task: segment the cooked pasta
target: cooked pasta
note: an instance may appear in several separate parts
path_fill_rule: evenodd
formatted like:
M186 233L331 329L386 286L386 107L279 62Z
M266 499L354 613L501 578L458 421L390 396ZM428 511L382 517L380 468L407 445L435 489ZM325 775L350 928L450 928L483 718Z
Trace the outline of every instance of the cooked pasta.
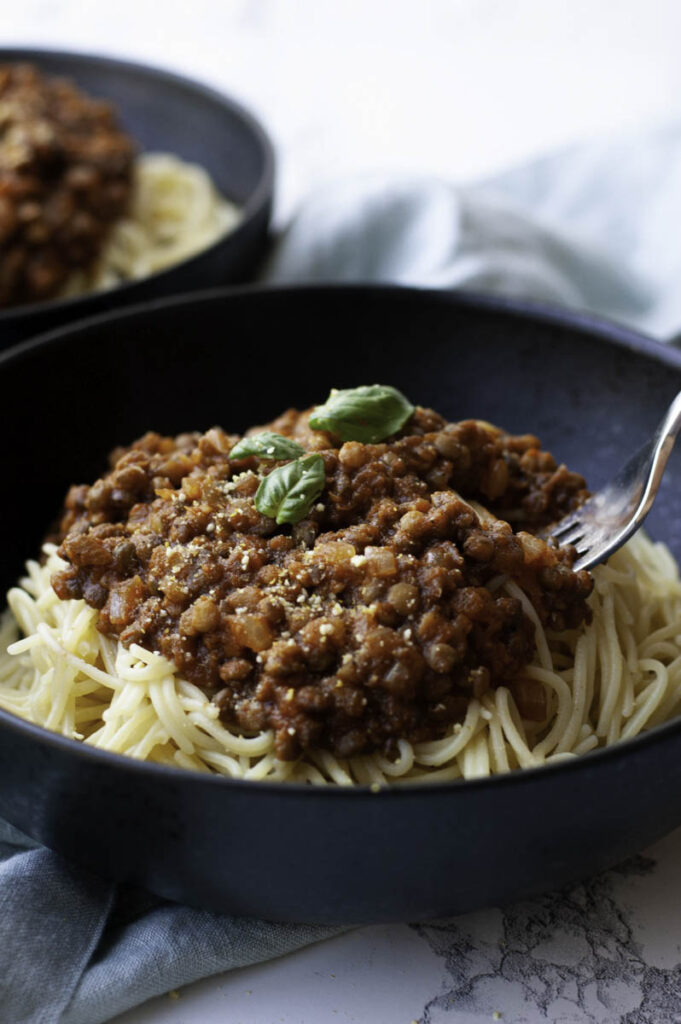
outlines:
M640 533L594 573L595 585L590 601L594 617L589 625L561 633L545 633L530 603L516 584L501 577L494 584L520 600L535 627L537 654L523 674L541 684L547 695L548 717L541 723L523 721L510 691L502 685L470 701L464 721L451 725L443 738L414 744L400 739L395 760L376 753L344 759L319 749L293 762L276 758L272 731L243 736L220 722L218 708L164 657L134 644L128 648L97 630L98 611L81 600L59 600L50 584L50 575L64 566L53 545L45 545L45 563L28 562L26 578L7 595L11 612L4 619L0 637L0 706L30 721L90 745L132 757L235 778L380 787L391 784L481 777L562 761L632 737L674 717L681 707L681 584L676 563L667 548ZM17 640L17 623L24 637Z
M94 291L106 290L127 282L147 277L182 261L206 248L234 227L239 222L239 211L236 206L219 195L209 175L203 168L169 154L152 153L139 156L134 168L131 206L128 214L114 223L102 253L93 269L76 273L71 278L64 292L64 296L75 296Z

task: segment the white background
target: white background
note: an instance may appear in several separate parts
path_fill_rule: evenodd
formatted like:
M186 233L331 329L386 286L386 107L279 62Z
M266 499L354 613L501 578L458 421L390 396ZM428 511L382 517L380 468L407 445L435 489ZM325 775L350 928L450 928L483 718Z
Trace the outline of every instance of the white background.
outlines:
M95 51L142 59L189 73L231 92L258 112L276 141L279 158L278 220L282 223L309 190L335 176L362 169L417 170L460 181L471 180L576 141L615 134L681 116L681 4L676 0L307 0L25 0L0 0L0 41ZM376 1024L411 1024L443 982L442 960L406 926L367 928L279 961L194 985L173 1002L166 997L122 1017L119 1024L238 1024L324 1024L347 1021ZM678 960L678 930L667 922L653 944ZM455 1009L436 1018L458 1022L484 1018ZM648 937L655 926L647 916Z
M354 169L420 170L455 179L471 179L577 140L625 130L677 115L681 109L681 5L675 0L118 0L104 3L99 0L4 0L0 5L0 40L84 49L143 59L181 70L222 87L252 106L268 126L280 148L280 211L284 212L314 185Z

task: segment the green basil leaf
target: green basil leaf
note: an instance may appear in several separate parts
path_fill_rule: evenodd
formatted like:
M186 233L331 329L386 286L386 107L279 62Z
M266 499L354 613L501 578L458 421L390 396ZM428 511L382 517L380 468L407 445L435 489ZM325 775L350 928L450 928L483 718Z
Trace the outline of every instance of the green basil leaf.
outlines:
M276 520L277 524L288 523L296 523L305 517L313 504L322 492L326 483L324 459L318 454L310 454L275 469L262 480L255 495L255 506L260 513Z
M402 393L390 386L372 385L342 390L332 390L325 404L316 408L310 417L309 424L314 429L326 430L337 435L344 441L356 440L365 443L375 443L385 439L398 432L412 415L414 408Z
M251 456L255 456L261 459L279 460L294 459L305 453L305 449L299 444L291 439L270 431L264 431L257 434L243 438L230 450L230 459L244 459Z

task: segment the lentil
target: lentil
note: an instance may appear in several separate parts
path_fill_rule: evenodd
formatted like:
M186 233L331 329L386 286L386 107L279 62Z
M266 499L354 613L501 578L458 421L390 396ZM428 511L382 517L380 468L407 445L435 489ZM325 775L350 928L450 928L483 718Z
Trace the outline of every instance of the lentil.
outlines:
M329 750L342 757L378 750L394 755L400 737L416 741L436 738L464 717L469 700L502 683L510 686L522 713L535 720L542 712L541 694L521 673L535 651L534 628L518 600L487 584L505 574L521 585L546 627L575 627L589 617L590 575L572 570L572 552L549 546L535 536L537 530L578 505L587 495L582 478L556 463L533 436L514 437L480 420L447 423L433 411L418 408L398 436L379 444L341 443L331 434L309 429L308 414L289 410L269 427L323 457L326 481L323 497L293 529L258 513L253 498L260 479L278 464L255 456L230 461L229 452L238 439L216 427L203 434L184 434L174 439L151 433L112 455L111 469L92 485L69 490L58 536L68 567L52 578L59 598L82 598L100 610L99 627L105 634L161 652L216 703L224 720L246 733L272 727L278 757L291 760L312 746ZM491 514L479 517L465 499L481 502Z
M0 307L47 299L59 293L73 271L92 266L100 252L111 224L125 213L131 195L134 148L130 139L119 129L113 109L108 104L88 98L67 81L45 77L30 65L0 65Z

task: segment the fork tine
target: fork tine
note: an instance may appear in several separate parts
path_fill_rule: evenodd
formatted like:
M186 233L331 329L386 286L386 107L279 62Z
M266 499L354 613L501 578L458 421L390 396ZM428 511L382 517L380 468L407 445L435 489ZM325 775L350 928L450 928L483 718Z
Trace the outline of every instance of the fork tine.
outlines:
M565 517L550 530L552 538L559 546L573 545L577 553L574 569L589 568L605 560L632 536L645 520L657 493L663 473L676 438L681 430L681 392L678 392L654 435L637 451L602 489L588 499L579 509Z
M552 528L551 535L557 539L561 537L569 531L581 525L581 520L578 513L572 513L561 520Z
M555 538L561 547L568 545L576 545L584 536L586 527L581 523L577 523L570 529L558 536L554 535Z
M588 547L585 549L577 552L578 556L575 560L572 567L573 571L579 571L584 568L591 568L593 564L591 557L591 551Z

